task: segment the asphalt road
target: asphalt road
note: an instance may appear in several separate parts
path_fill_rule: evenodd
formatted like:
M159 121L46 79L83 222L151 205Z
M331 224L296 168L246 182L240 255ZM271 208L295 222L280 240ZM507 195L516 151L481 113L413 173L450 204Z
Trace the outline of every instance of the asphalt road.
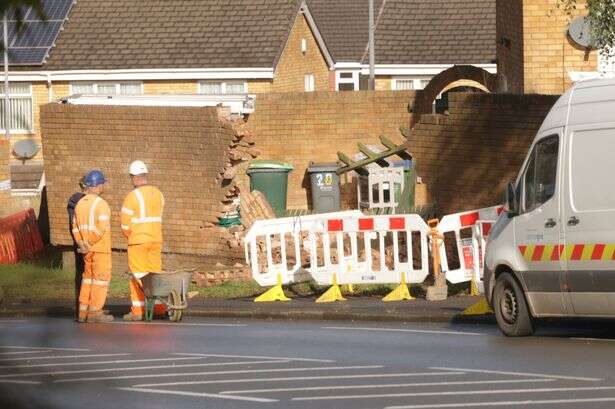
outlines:
M382 323L203 320L191 319L178 324L160 322L147 323L79 325L68 319L1 319L0 324L0 408L316 408L472 408L476 407L615 408L615 332L613 323L602 323L581 327L568 325L541 329L535 338L506 339L491 325L456 326Z

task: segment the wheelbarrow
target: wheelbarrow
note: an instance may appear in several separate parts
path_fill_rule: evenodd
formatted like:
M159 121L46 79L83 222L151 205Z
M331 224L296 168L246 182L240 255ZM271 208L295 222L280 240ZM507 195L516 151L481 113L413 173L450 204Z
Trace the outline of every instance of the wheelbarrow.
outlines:
M142 278L141 281L145 297L145 320L150 322L153 318L154 306L157 300L166 305L167 311L170 321L177 322L181 321L184 311L187 307L187 295L188 287L191 281L192 271L176 271L172 272L151 273Z

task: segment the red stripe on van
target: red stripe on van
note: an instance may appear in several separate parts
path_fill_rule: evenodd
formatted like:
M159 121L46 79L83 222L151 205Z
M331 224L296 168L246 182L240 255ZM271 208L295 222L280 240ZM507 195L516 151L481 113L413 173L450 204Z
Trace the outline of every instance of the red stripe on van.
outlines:
M359 230L363 231L368 230L373 230L374 228L374 220L371 218L363 218L358 220L358 222Z
M544 245L536 245L532 258L532 261L540 261L542 257L545 247Z
M591 256L591 260L600 260L602 257L603 251L604 253L605 245L603 244L596 244L594 247L594 249Z
M556 244L553 249L553 251L551 255L551 261L559 261L563 247L563 245L558 245Z
M477 212L467 214L463 215L460 216L460 221L461 227L465 227L474 225L479 219L479 213Z
M518 247L520 252L523 257L525 257L525 253L527 248L527 246L523 245L521 245Z
M583 251L585 246L584 244L576 244L573 249L571 257L571 260L576 261L580 260L582 256Z

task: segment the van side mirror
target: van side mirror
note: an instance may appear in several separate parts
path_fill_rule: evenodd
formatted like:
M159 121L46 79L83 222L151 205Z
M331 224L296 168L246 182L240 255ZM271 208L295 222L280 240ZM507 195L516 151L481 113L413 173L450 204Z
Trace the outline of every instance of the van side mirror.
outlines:
M519 208L514 185L512 182L509 182L507 186L506 195L506 201L508 209L508 213L509 217L513 217L519 215Z

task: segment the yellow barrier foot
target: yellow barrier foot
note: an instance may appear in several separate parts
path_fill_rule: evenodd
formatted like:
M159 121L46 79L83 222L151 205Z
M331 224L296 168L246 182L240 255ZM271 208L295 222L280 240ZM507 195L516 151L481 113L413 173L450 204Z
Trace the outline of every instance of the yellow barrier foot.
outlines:
M322 303L340 301L344 301L346 300L342 295L340 288L337 282L336 274L334 272L332 281L333 285L314 302L318 303Z
M347 284L346 286L345 284L345 289L348 294L353 295L354 293L354 288L353 284Z
M471 281L470 290L470 295L472 296L476 296L480 295L480 294L476 280L472 279Z
M402 273L402 277L401 282L398 286L382 299L383 302L398 301L407 300L411 300L416 299L410 295L408 287L406 283L405 274L406 273Z
M469 307L462 312L461 315L482 315L490 313L493 313L493 311L488 304L486 298L482 298L480 301Z
M254 302L263 302L284 301L289 301L291 298L286 297L283 290L282 285L282 279L280 274L278 274L277 279L277 284L256 298L255 298Z

